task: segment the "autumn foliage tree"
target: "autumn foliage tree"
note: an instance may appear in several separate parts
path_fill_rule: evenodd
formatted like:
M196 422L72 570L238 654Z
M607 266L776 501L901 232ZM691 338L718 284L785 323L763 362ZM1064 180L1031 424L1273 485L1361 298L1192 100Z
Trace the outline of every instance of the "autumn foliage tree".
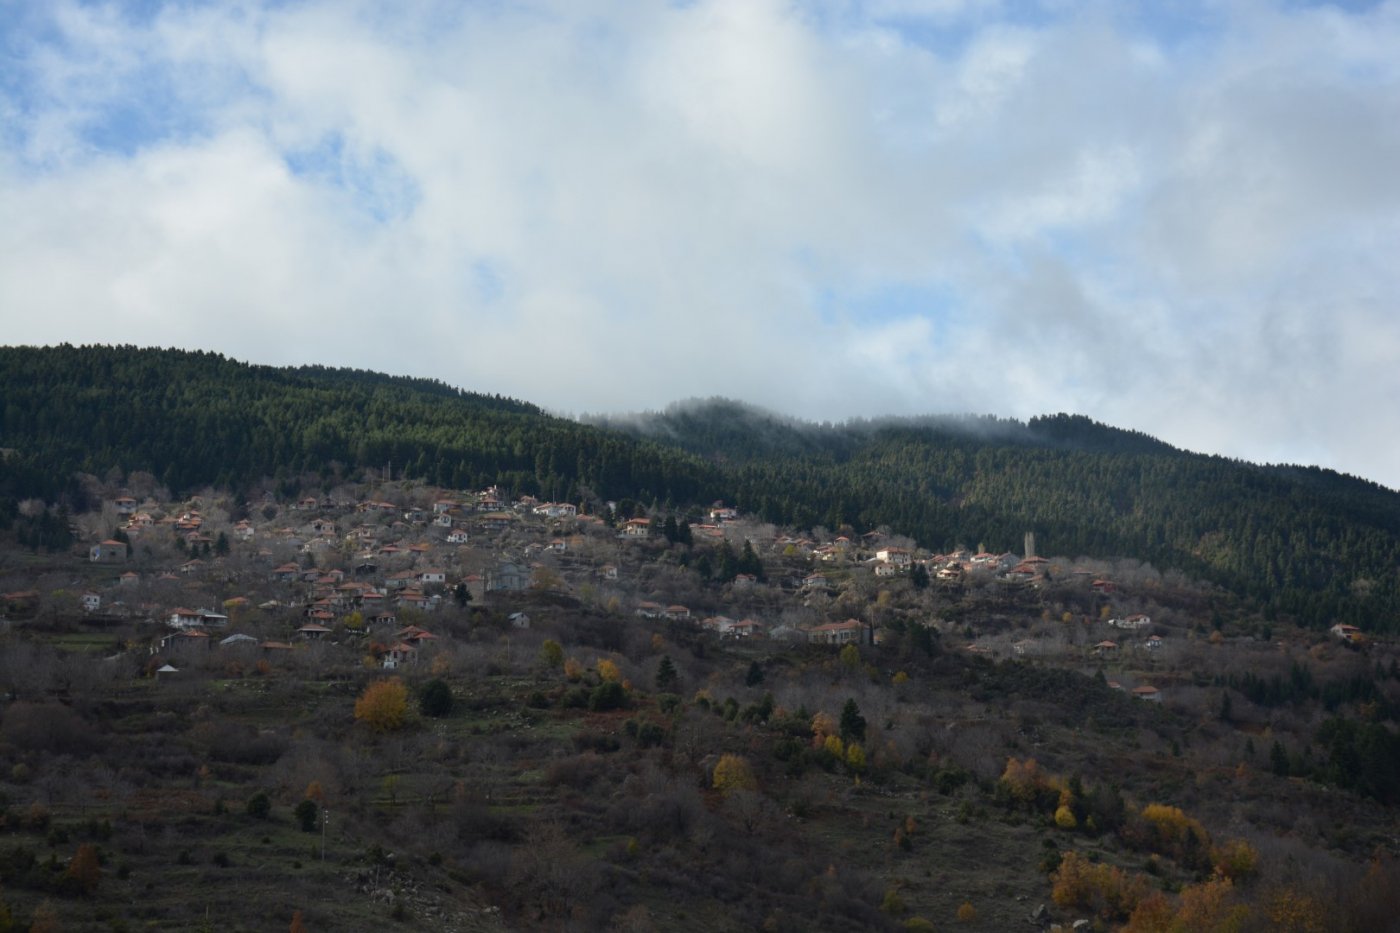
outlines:
M730 754L724 754L714 768L712 783L714 788L726 796L740 790L757 790L757 781L747 760L741 756Z
M91 895L96 889L101 878L100 860L95 846L89 843L84 843L78 847L77 851L67 867L65 878L71 880L82 893Z
M408 691L401 679L389 678L376 681L368 686L355 704L354 713L355 719L363 723L374 732L389 732L398 730L405 724L408 706Z
M1107 921L1124 921L1131 915L1148 892L1147 881L1141 875L1131 875L1114 866L1094 862L1074 851L1065 853L1058 869L1052 876L1052 899L1060 907L1090 911Z
M1161 804L1149 804L1143 808L1139 818L1127 830L1128 839L1138 846L1173 858L1186 867L1204 869L1210 868L1211 841L1208 833L1199 821L1188 816L1179 808Z

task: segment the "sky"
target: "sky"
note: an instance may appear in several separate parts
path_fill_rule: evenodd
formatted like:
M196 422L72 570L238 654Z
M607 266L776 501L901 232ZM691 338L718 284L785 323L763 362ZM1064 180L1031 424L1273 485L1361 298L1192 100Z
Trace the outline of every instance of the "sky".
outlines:
M1144 2L949 0L556 0L103 3L0 1L0 340L7 344L112 343L211 350L254 363L355 366L522 398L563 414L639 411L694 397L727 396L807 419L970 412L1022 417L1066 411L1146 432L1184 448L1256 461L1317 464L1400 488L1400 0L1337 4L1259 0Z

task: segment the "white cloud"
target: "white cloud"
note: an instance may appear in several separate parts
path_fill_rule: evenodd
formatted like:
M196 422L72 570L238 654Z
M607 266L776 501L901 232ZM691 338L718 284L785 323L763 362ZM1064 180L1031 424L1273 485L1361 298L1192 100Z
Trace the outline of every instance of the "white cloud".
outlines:
M144 17L121 7L63 3L19 23L0 90L0 302L9 342L110 341L198 346L264 362L324 362L427 375L572 411L657 407L679 397L725 393L816 418L954 409L1016 414L1075 409L1188 446L1253 458L1314 460L1397 485L1398 415L1377 400L1400 397L1400 324L1390 307L1400 280L1392 255L1400 218L1400 3L1358 13L1270 4L1200 8L1189 29L1102 9L943 1L804 8L759 1L397 6L251 3L170 6ZM907 295L884 307L858 296Z

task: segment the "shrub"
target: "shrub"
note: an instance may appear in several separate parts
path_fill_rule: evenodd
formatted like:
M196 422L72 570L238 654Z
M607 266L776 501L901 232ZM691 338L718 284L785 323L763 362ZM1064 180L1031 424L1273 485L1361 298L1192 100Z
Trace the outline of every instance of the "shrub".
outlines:
M421 713L426 716L437 718L449 715L452 711L454 700L451 689L447 683L440 679L435 678L424 685L420 693L419 702L419 708Z
M264 792L258 792L249 799L246 804L246 811L248 815L258 819L265 819L269 816L271 809L271 801L268 795Z
M1257 868L1258 851L1248 843L1242 840L1231 840L1212 850L1212 861L1217 872L1221 875L1235 882L1239 882L1253 876Z
M626 706L626 692L622 684L615 680L606 680L595 688L589 696L588 703L589 709L596 712L618 709Z
M294 816L303 832L314 832L320 814L318 806L314 800L307 799L300 802L294 810Z

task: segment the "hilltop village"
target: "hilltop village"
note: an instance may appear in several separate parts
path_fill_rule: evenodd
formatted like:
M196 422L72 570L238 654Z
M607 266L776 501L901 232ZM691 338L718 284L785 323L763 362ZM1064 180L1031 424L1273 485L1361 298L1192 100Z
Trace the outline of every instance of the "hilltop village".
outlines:
M351 652L386 670L420 663L473 616L501 612L512 627L528 628L531 614L574 602L643 623L682 624L723 639L767 639L828 645L880 645L892 620L925 627L948 647L993 657L1037 658L1098 664L1134 657L1146 662L1164 657L1169 629L1143 610L1161 575L1128 561L1125 593L1106 562L1054 560L1035 554L1034 536L1027 533L1024 553L972 551L929 553L889 533L794 533L749 519L725 503L669 512L643 510L634 503L601 502L593 515L573 504L512 497L498 487L461 492L412 483L391 483L280 502L270 494L238 508L214 493L174 502L118 491L104 498L101 512L76 516L81 536L89 541L70 572L46 581L6 576L3 609L8 622L63 617L124 633L126 649L146 655L143 673L171 677L189 664L224 666L230 657L276 665L314 644L318 654ZM978 622L945 607L972 592L984 592L1027 610L1017 619L994 613ZM1123 686L1142 699L1161 700L1159 688L1146 681Z

